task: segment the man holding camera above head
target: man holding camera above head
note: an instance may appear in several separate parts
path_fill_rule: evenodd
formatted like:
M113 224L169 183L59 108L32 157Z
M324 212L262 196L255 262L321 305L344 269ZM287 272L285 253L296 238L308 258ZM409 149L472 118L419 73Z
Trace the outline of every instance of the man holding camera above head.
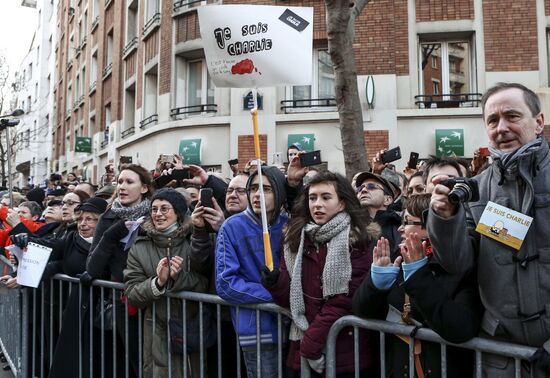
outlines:
M540 348L531 359L532 364L526 363L522 364L522 376L543 377L550 375L550 314L547 310L550 298L550 245L548 220L550 216L550 152L548 144L542 136L544 125L544 118L537 95L522 85L513 83L499 83L487 91L482 99L483 117L490 144L490 149L494 164L473 179L479 185L479 200L471 201L462 206L453 204L449 199L450 187L441 184L448 176L442 175L432 179L435 186L431 201L428 228L435 254L444 268L450 272L461 274L477 267L480 293L485 309L482 322L482 336ZM527 230L519 249L489 236L479 227L480 232L475 231L481 217L494 207L495 202L507 215L514 209L522 217L528 216L533 218ZM484 376L495 377L514 376L514 360L499 356L483 354Z

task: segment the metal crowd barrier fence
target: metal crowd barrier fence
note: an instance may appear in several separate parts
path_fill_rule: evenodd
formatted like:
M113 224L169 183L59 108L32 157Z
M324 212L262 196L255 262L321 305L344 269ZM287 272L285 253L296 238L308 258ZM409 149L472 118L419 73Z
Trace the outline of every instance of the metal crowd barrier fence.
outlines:
M27 344L28 337L28 330L24 325L28 323L27 316L27 312L22 310L28 306L27 300L26 289L11 290L2 285L0 288L0 346L5 362L14 375L19 376L26 376L27 372L26 355L26 349L22 346Z
M474 338L467 342L460 344L449 343L429 328L416 328L412 326L379 320L364 319L353 316L346 316L339 319L332 325L327 339L326 352L326 378L336 378L336 341L339 333L346 327L354 327L354 335L355 375L359 378L359 359L358 330L360 328L379 332L380 340L380 357L381 377L386 377L385 344L385 333L410 337L415 332L409 344L409 377L415 377L414 350L414 340L416 339L441 344L441 373L443 378L447 377L447 346L456 346L475 351L475 377L482 378L482 366L483 352L513 358L515 362L515 378L521 378L521 363L532 356L536 348L481 338Z

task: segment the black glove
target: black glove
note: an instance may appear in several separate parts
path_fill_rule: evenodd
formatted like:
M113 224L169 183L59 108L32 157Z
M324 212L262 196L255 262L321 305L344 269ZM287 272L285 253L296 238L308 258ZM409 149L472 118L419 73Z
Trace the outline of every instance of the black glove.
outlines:
M105 231L104 236L109 239L112 240L118 241L128 235L129 231L125 224L125 220L119 220L113 224Z
M546 373L550 373L550 355L545 349L541 347L542 348L538 348L536 352L530 357L528 361L533 364L536 368L541 370Z
M275 286L278 280L280 273L279 268L274 268L271 272L268 267L264 267L264 268L261 273L261 282L264 287L269 288Z
M79 275L79 277L80 283L84 286L89 287L91 286L94 279L87 271L86 271Z
M28 244L28 234L26 233L21 233L14 235L10 236L10 238L13 244L22 249L26 248Z

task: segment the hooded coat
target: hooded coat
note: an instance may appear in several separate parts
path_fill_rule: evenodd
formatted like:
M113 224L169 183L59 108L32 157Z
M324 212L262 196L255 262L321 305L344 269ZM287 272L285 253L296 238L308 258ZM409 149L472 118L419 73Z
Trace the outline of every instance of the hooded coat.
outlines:
M272 295L261 285L261 272L265 265L262 227L261 218L252 210L249 197L249 206L246 210L227 219L220 229L217 238L215 259L216 273L216 289L218 295L229 303L236 305L272 302ZM271 247L272 251L280 251L283 229L288 220L287 215L279 213L286 199L285 178L277 167L261 166L262 172L268 180L274 193L275 210L269 222L269 230ZM256 345L256 311L252 309L239 308L238 323L234 308L231 309L233 325L239 336L240 346ZM261 343L272 344L279 342L277 334L277 317L271 313L260 311ZM275 252L273 256L273 263L275 267L279 267L279 255ZM248 177L247 188L249 188L257 172Z
M141 226L147 235L138 237L129 251L126 270L124 270L125 294L130 304L145 310L143 333L143 377L168 377L168 358L169 352L167 344L169 318L183 318L181 301L176 299L170 299L170 315L167 309L167 299L162 296L154 296L151 283L156 276L156 268L161 259L168 256L179 256L183 258L182 270L178 277L166 291L166 293L175 293L183 291L206 292L208 287L208 279L201 274L200 266L195 266L190 260L190 237L192 229L189 217L173 234L165 235L156 231L150 218ZM182 355L172 354L171 364L172 376L178 377L183 376L182 365ZM196 315L198 311L198 303L187 302L187 320ZM153 319L153 308L155 312Z

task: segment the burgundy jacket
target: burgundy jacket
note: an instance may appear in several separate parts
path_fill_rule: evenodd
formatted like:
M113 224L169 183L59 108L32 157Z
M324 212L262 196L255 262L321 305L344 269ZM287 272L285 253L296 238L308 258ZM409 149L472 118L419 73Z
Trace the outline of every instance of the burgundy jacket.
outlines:
M352 299L355 292L371 268L373 244L353 246L351 250L352 278L347 295L341 294L323 300L322 291L322 275L327 253L327 244L322 244L318 247L306 237L304 244L304 254L302 264L302 286L304 295L305 313L309 326L301 342L291 340L287 362L287 366L295 370L300 370L300 356L310 359L319 359L324 351L329 329L336 320L343 316L352 314ZM343 328L337 339L336 352L336 374L354 373L354 346L353 327ZM289 308L290 279L284 258L284 254L281 250L280 274L277 282L273 287L269 288L274 300L278 305ZM359 330L359 361L361 370L371 367L371 345L366 331Z

